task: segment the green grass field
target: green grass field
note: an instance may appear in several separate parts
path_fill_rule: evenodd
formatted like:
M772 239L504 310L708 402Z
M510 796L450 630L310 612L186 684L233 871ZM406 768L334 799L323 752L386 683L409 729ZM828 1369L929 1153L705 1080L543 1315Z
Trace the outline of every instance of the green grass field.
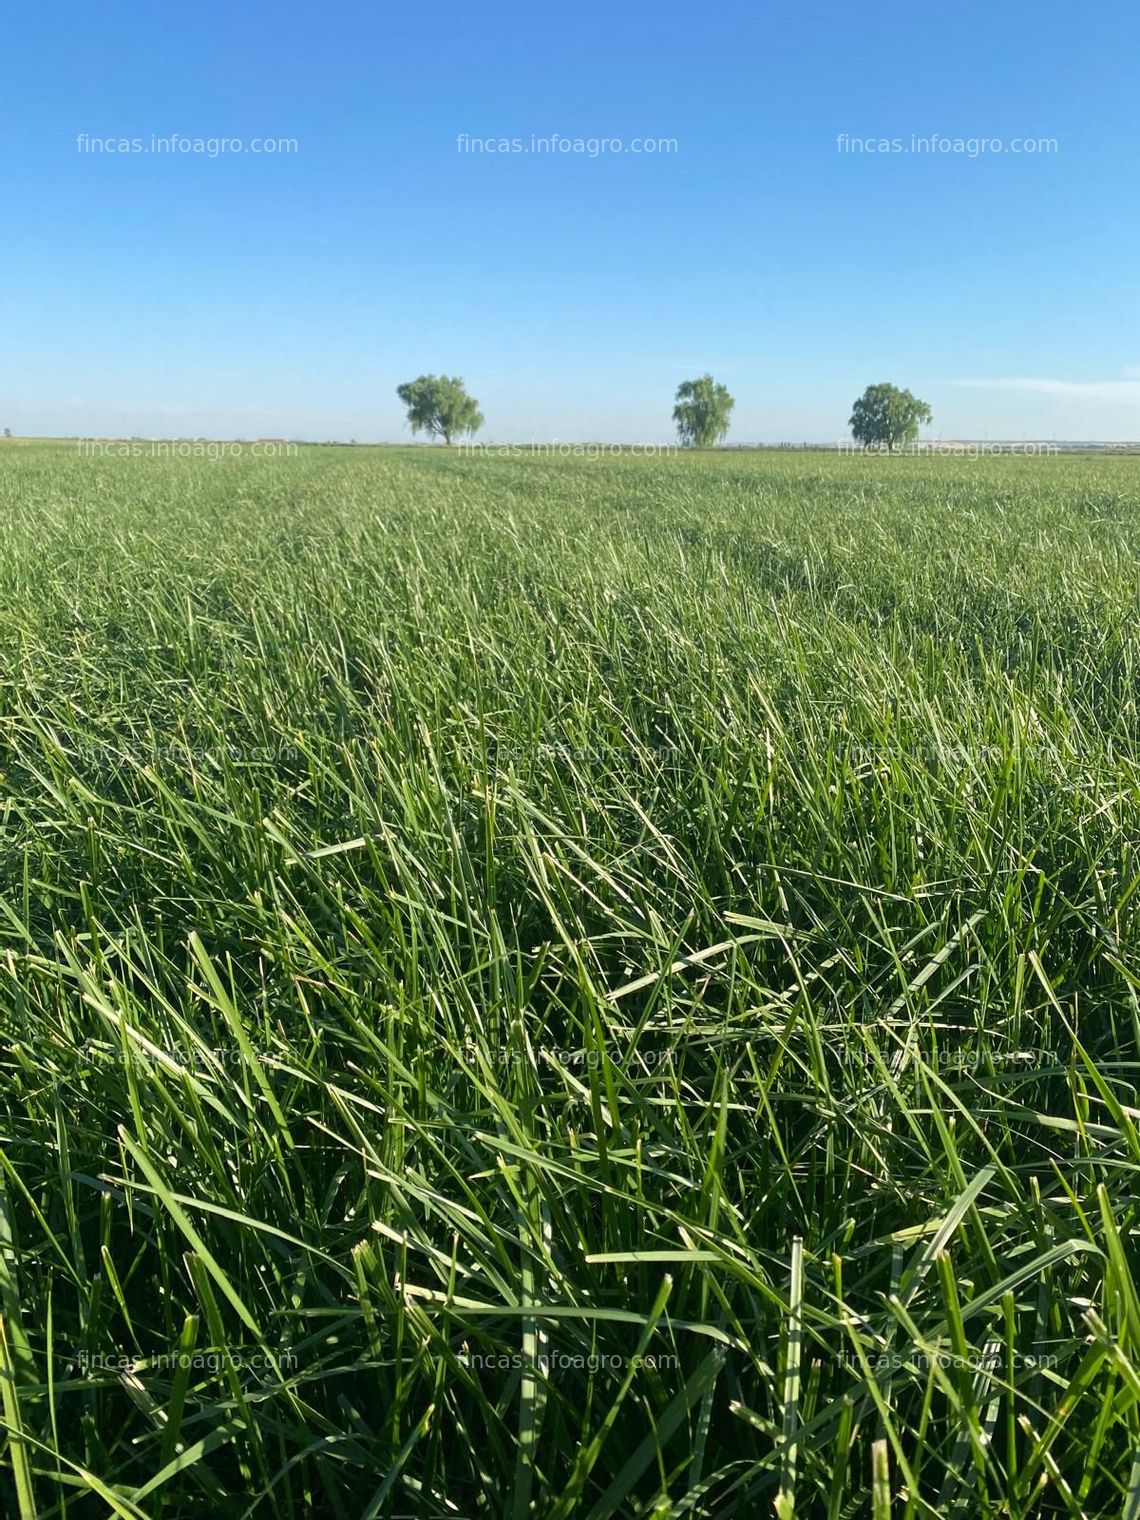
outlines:
M0 447L0 1389L0 1510L15 1517L335 1517L826 1517L1140 1517L1140 627L1140 459L872 459L744 453L645 459L462 458L442 450L309 449L279 461L90 459L61 444Z

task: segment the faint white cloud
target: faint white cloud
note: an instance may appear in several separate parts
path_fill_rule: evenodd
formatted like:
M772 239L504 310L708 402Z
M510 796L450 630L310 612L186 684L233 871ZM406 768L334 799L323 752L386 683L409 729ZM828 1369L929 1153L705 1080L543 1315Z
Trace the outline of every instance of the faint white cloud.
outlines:
M1056 396L1081 400L1108 401L1140 404L1140 368L1125 371L1129 378L1115 380L1081 381L1019 377L984 379L962 379L951 381L952 385L959 388L1027 393Z

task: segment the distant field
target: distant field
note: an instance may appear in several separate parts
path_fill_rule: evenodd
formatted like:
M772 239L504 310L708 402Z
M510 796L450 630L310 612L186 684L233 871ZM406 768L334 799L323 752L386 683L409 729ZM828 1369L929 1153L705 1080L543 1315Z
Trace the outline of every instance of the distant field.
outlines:
M868 459L772 453L573 459L307 447L290 459L101 459L30 443L0 454L0 1379L4 1428L0 1512L65 1517L528 1517L820 1516L1140 1516L1140 459Z

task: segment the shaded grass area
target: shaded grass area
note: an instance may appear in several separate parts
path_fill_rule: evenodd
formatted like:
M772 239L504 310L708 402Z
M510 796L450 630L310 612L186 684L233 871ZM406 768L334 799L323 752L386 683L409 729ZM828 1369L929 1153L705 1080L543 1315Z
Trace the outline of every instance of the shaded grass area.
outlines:
M1140 1513L1140 1303L1136 1290L1138 961L1140 464L1127 459L463 458L440 451L307 450L287 461L92 459L29 446L0 458L0 1036L3 1060L0 1286L5 1506L20 1515L233 1516L853 1516L887 1493L892 1515L1030 1516Z

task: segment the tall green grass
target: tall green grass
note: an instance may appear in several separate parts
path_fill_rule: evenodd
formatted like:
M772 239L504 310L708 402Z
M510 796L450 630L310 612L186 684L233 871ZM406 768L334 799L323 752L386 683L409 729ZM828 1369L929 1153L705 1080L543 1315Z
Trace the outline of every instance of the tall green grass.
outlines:
M465 458L441 451L306 450L291 460L113 460L30 446L0 453L0 1420L0 1504L15 1517L585 1517L1140 1517L1139 1101L1140 463L1126 459L857 459L718 454L667 459Z

